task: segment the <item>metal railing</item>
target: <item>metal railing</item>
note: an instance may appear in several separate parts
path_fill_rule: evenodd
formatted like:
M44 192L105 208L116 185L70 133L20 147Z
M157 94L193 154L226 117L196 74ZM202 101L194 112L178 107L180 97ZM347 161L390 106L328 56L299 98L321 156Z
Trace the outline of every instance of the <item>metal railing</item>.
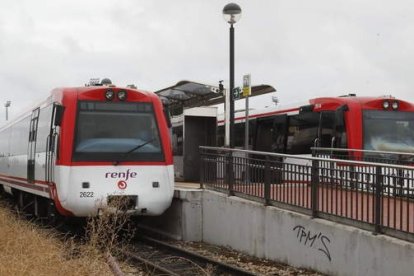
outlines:
M337 148L326 148L312 147L312 156L317 157L348 160L361 161L374 162L390 164L407 165L412 166L414 163L414 153L404 152L379 151L369 150L345 149Z
M381 162L360 158L362 152L354 155L344 151L337 156L332 154L328 149L314 148L314 157L239 150L224 148L200 147L201 159L201 184L206 188L215 190L261 202L266 205L271 205L334 221L352 225L372 232L376 234L381 233L393 236L414 242L414 166L391 164L385 163L385 158L381 157Z

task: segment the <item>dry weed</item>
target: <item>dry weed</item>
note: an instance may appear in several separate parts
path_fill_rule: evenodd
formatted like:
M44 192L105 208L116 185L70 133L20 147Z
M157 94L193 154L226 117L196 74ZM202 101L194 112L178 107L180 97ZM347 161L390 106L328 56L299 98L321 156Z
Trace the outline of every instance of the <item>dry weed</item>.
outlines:
M58 233L52 229L43 229L11 212L10 207L6 207L0 204L0 275L113 275L107 263L108 254L114 254L134 233L126 228L130 217L123 211L113 212L108 209L102 211L100 216L89 218L86 229L86 240L82 245L72 239L67 239L64 243L59 238ZM117 210L124 210L124 202L120 200L114 203Z
M133 236L135 233L130 223L130 216L126 213L127 208L126 207L128 203L124 198L120 197L111 201L111 206L107 208L102 209L99 216L88 218L86 229L86 246L96 253L117 255L118 252L123 249Z
M37 226L25 220L20 218L11 212L9 208L0 205L0 275L112 275L106 262L101 258L90 258L90 255L84 254L82 249L71 240L64 243L58 238L57 233L49 229L41 229Z

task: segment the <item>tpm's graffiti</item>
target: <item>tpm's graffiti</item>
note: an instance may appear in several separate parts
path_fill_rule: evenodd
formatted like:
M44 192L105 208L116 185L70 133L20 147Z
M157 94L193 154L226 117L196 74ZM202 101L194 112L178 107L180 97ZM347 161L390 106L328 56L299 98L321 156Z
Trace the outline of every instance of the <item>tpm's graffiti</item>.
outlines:
M308 230L303 226L302 225L298 225L293 228L294 233L295 232L296 232L296 236L301 244L310 248L314 248L318 250L319 251L323 252L330 262L331 262L331 257L330 252L328 247L331 242L331 240L326 236L320 232L315 234Z

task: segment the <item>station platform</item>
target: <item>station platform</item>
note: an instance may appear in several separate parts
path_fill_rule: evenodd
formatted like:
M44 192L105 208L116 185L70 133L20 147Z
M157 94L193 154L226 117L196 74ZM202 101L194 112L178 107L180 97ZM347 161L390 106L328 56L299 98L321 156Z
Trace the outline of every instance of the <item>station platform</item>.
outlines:
M201 185L200 183L190 182L177 182L176 180L174 188L177 189L201 189Z
M210 190L201 188L199 183L183 182L176 182L173 201L170 208L161 216L142 218L143 226L156 230L160 233L176 240L203 242L214 245L228 247L261 258L284 262L297 267L307 267L331 275L368 275L383 276L395 274L398 267L397 275L412 275L412 261L414 257L414 244L384 235L374 235L370 232L354 227L333 222L286 210L241 198ZM360 256L364 256L364 262L361 262Z

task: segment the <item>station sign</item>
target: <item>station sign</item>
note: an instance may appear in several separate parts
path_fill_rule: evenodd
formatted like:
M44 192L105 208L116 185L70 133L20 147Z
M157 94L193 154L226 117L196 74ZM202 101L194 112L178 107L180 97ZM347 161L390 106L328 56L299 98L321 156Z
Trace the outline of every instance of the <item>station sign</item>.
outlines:
M243 97L247 97L251 95L251 79L250 74L248 74L243 76Z
M233 97L235 100L240 98L241 93L241 89L240 87L237 87L233 88Z

